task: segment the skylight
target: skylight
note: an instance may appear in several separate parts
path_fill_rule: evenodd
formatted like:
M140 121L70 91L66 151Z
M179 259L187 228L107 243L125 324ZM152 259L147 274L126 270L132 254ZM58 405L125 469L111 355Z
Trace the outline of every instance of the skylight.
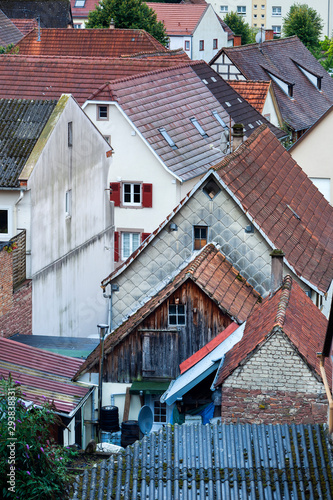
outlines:
M167 142L172 149L178 149L176 145L169 135L165 129L165 128L161 127L163 128L159 128L158 130L163 137Z
M199 132L200 133L202 137L208 137L208 135L201 126L195 117L191 117L190 120Z
M85 6L86 0L76 0L75 3L74 7L76 7L81 8Z
M213 116L214 116L223 128L226 129L228 128L226 124L223 120L219 115L215 109L214 111L212 111Z

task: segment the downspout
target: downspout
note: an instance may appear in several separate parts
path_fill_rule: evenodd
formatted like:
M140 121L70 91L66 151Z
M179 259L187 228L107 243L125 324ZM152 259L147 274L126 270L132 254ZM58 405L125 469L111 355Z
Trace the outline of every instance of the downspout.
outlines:
M17 206L23 198L24 194L24 190L22 189L21 188L19 197L15 203L15 225L17 229L18 223L18 218L17 213L18 209Z
M317 353L317 357L319 358L320 364L320 370L325 389L326 395L329 403L328 418L329 433L332 434L333 432L333 400L330 388L327 379L326 373L324 367L325 358L322 353Z

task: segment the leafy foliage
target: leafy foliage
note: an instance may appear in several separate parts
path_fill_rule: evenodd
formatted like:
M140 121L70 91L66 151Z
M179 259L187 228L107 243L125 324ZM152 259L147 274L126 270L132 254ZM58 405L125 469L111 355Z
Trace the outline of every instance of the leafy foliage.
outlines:
M249 25L249 24L245 22L243 18L235 12L231 12L226 14L223 20L229 27L233 31L235 35L241 35L241 41L242 45L243 45L255 42L255 33Z
M167 46L168 40L163 22L157 21L157 16L153 9L149 8L145 2L141 0L101 0L94 11L89 12L86 28L109 28L112 18L116 28L135 29L142 29L148 32L162 44Z
M319 14L312 8L305 4L293 4L285 18L283 20L283 34L285 37L296 35L309 50L315 50L319 45L319 41L323 26L323 21Z
M63 500L67 498L67 488L68 480L66 468L66 463L71 460L72 451L54 444L49 438L50 426L58 422L58 417L53 411L52 405L43 401L39 407L28 410L22 402L23 395L18 382L14 382L10 376L9 378L0 380L0 498L6 499L35 500Z

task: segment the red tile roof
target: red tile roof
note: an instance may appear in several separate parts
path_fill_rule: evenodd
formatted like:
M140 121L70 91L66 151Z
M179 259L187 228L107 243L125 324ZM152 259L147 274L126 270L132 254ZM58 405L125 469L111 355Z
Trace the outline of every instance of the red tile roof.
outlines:
M180 369L180 374L182 374L200 361L208 354L212 351L232 334L239 326L237 323L233 322L223 331L219 334L202 348L195 353L179 365Z
M244 81L228 80L229 85L245 99L256 109L261 113L263 112L263 108L268 94L271 83L266 81L250 81L248 80Z
M179 57L165 52L165 56L159 55L155 57L141 58L93 58L41 56L0 55L0 98L50 99L58 99L64 93L71 93L81 106L93 92L109 81L151 71L162 68L180 65Z
M174 277L170 283L151 299L108 337L105 342L105 353L110 352L112 348L120 342L157 307L163 302L189 278L215 302L222 311L239 323L245 321L257 302L261 300L261 296L238 272L213 244L208 244L199 254L196 258ZM82 372L86 372L98 362L99 346L90 355L80 369L76 377Z
M320 117L333 103L333 80L321 65L296 36L266 41L260 45L260 51L258 44L252 44L236 47L225 47L210 61L211 66L224 52L247 80L262 80L271 81L283 119L295 130L304 130L314 124ZM270 73L293 86L293 100L289 97L269 75ZM304 68L311 73L321 77L321 92L316 88L305 75L300 68Z
M31 400L36 404L40 403L43 396L50 401L54 401L57 411L61 412L70 413L90 390L89 386L82 386L71 381L74 375L83 363L83 360L72 358L49 352L8 339L0 338L0 376L7 378L11 374L14 380L19 381L26 400Z
M270 334L275 326L280 327L294 345L302 357L313 371L320 375L319 361L316 355L317 351L321 353L328 321L296 282L292 280L290 276L285 276L283 286L272 296L265 298L262 304L258 304L247 320L242 340L235 345L226 355L224 361L217 378L216 386L221 385L226 379L240 364L245 362L251 356ZM325 369L330 386L332 385L332 363L325 363Z
M40 41L38 41L38 30L36 29L22 39L17 45L20 55L63 56L88 57L117 57L124 55L141 53L170 52L165 47L146 31L137 29L40 29Z
M90 11L95 10L96 6L99 4L99 0L86 0L84 6L85 7L75 7L76 0L70 0L72 14L74 19L75 18L87 18Z
M38 24L36 19L10 19L13 23L20 31L23 35L27 35L29 33L35 28L37 28Z
M262 126L233 153L227 157L214 167L222 180L257 226L264 234L274 248L282 249L289 264L299 277L315 286L322 292L327 292L333 278L333 208L271 132Z
M147 2L147 5L155 11L157 16L157 20L163 22L165 26L168 35L192 35L209 5L205 3L195 4L183 4L159 3Z

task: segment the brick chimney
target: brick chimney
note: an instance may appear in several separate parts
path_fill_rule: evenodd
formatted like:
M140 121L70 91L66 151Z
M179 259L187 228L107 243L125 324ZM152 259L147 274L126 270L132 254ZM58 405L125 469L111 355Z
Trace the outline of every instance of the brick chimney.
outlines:
M233 44L234 48L236 46L241 46L241 35L234 35Z
M265 41L272 40L274 39L274 31L271 29L265 29Z
M232 126L233 131L232 132L232 139L233 137L232 146L232 151L234 151L240 146L243 141L244 135L244 128L243 124L237 123Z
M113 19L114 18L111 18L110 25L109 24L109 29L115 29L115 23Z
M282 284L283 278L283 258L285 254L282 250L276 249L270 253L271 259L271 280L270 291L272 295Z

